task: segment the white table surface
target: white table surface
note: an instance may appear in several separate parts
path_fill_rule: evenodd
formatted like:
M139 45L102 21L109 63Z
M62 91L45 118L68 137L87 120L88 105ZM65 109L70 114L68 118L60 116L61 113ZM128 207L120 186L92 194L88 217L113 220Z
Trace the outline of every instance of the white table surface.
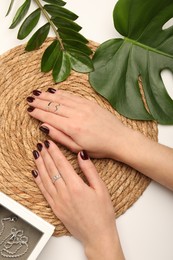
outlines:
M126 213L118 218L117 223L118 228L121 241L125 256L127 260L173 260L173 192L168 190L154 182L152 182L139 199ZM117 0L111 0L107 1L99 0L74 0L72 1L68 0L67 8L68 8L80 16L77 21L83 28L81 32L86 37L97 42L101 43L111 38L118 37L118 33L114 31L112 15L113 8ZM73 260L86 260L82 246L78 241L71 237L64 237L56 238L52 237L47 244L38 258L38 260ZM10 16L6 17L5 16L10 0L0 0L0 54L18 45L25 43L29 39L27 38L20 42L16 37L18 29L10 30L8 29L11 23L15 8L13 10ZM173 147L173 126L159 126L159 142L166 145ZM171 73L166 72L162 75L167 89L171 96L173 97L173 77ZM18 6L25 1L19 0L15 2L14 7ZM33 3L30 10L34 9L34 5ZM43 23L42 19L39 24Z

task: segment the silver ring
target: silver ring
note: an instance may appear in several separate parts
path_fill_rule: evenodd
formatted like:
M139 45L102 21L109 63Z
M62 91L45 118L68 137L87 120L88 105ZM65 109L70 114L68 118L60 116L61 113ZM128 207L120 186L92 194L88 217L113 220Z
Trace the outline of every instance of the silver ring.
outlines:
M60 104L56 104L58 105L55 105L55 109L54 113L56 113L58 110L60 106Z
M47 109L49 112L50 106L52 102L49 102L47 106Z
M53 183L54 184L58 179L62 178L60 174L56 175L55 175L51 178Z

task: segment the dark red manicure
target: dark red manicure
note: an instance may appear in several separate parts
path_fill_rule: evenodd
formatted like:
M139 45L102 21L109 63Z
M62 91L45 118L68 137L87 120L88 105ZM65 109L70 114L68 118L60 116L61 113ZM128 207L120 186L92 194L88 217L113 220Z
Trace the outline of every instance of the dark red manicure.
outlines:
M31 172L34 178L37 178L38 176L38 172L36 170L32 170Z
M44 143L46 148L48 149L50 145L49 141L47 140L45 140Z
M35 96L39 96L41 93L42 92L38 90L34 90L33 93Z
M37 150L34 150L33 153L33 155L36 161L39 157L39 154Z
M40 126L39 128L43 133L48 134L49 134L49 128L46 126Z
M84 150L80 152L80 155L83 160L88 160L89 158L89 157L86 151Z
M29 106L27 109L28 112L32 112L35 108L36 107Z
M43 147L44 146L40 143L38 143L37 146L38 151L40 151L41 153L41 151Z
M56 91L56 89L52 88L48 88L47 92L54 94Z
M31 103L36 99L33 97L29 96L29 98L28 96L26 100L30 103Z

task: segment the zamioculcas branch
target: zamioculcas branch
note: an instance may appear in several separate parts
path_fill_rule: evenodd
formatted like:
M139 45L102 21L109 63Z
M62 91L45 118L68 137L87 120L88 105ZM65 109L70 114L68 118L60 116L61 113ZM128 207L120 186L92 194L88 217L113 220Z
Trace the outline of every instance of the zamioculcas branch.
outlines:
M90 57L92 53L91 49L87 46L88 40L78 32L82 29L75 21L78 17L76 14L63 7L67 4L62 0L33 0L36 6L36 9L26 17L30 7L32 0L25 0L21 6L18 9L13 19L10 29L15 28L19 23L23 22L20 27L18 33L18 39L24 39L31 33L38 23L41 16L42 15L46 21L44 25L39 28L32 36L28 42L26 46L26 51L33 51L39 48L44 42L48 36L51 27L55 35L55 40L48 46L44 53L42 57L41 64L41 72L47 72L51 71L55 82L60 82L65 80L70 74L72 69L79 72L83 73L87 73L93 71L93 66ZM9 14L13 6L14 0L12 0L9 7L7 14Z

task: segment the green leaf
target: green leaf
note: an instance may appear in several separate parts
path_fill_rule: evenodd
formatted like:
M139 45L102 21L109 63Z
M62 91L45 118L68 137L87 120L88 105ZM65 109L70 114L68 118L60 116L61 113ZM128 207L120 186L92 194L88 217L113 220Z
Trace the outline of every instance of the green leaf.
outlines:
M58 57L61 51L60 44L60 43L56 40L52 42L50 46L46 49L42 57L41 66L41 71L44 72L48 72L53 69L53 68Z
M59 16L59 15L74 21L75 20L79 17L78 16L72 12L62 7L53 5L45 5L44 8L52 17L53 18L57 17L55 16Z
M70 75L71 69L71 65L70 60L68 55L65 51L61 51L59 56L58 57L58 58L53 69L53 72L52 72L54 80L56 83L66 80L69 75Z
M68 52L70 59L71 65L73 70L78 71L76 72L87 73L93 71L93 65L91 59L87 56L78 52L70 51L72 52Z
M14 2L14 0L11 0L8 10L6 14L7 17L10 12L13 6Z
M59 34L62 39L65 40L74 40L84 43L84 44L88 43L88 40L83 36L79 33L71 29L67 28L64 28L62 27L58 29Z
M31 0L26 0L23 4L17 11L13 19L11 26L8 28L12 29L14 28L20 23L27 13L29 9L31 2Z
M85 55L89 55L93 53L92 52L90 48L84 44L78 41L72 40L63 40L63 43L66 50L73 51L79 51L85 54Z
M66 5L66 2L65 2L61 0L42 0L45 2L57 5L62 6Z
M50 29L50 24L48 23L46 24L36 31L27 44L26 49L25 47L26 51L32 51L39 48L45 40L46 39Z
M64 27L65 28L71 28L73 30L77 31L77 32L81 30L83 28L77 24L69 19L66 18L62 16L56 16L56 17L51 19L53 23L54 23L56 27L60 28Z
M162 29L164 24L173 17L173 4L172 0L166 0L162 1L154 0L119 0L116 5L113 13L115 28L126 38L122 39L113 39L106 42L101 45L96 52L93 59L95 69L90 75L90 82L96 91L106 98L118 112L129 118L143 120L150 120L154 118L161 124L173 124L173 101L167 92L161 78L161 71L166 68L173 72L173 26L165 30ZM144 106L139 89L138 82L139 75L141 76L146 100L150 113L148 113Z
M39 7L38 9L31 13L25 20L21 26L19 30L17 38L21 40L28 36L30 33L34 28L37 24L39 20L41 12L41 10Z

